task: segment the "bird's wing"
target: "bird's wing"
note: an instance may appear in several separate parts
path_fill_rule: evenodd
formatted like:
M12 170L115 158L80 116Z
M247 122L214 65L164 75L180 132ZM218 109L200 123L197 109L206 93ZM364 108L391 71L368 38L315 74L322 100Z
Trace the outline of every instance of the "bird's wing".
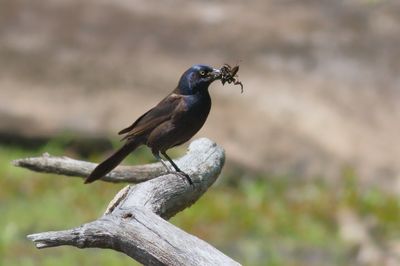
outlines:
M135 137L152 130L159 125L164 122L168 120L173 116L174 112L173 112L180 104L184 96L173 93L162 100L158 105L151 109L140 117L130 126L120 131L119 134L126 134L122 139L129 139Z
M133 124L128 127L123 129L117 133L120 135L127 133L133 129L139 122L140 121L154 109L153 107L152 109L151 109L139 117Z

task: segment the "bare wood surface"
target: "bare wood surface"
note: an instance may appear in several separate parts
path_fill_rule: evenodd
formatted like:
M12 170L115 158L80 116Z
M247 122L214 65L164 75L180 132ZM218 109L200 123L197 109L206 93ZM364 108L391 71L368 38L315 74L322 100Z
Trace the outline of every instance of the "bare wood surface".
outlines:
M59 157L50 155L46 153L39 157L34 157L15 160L12 162L16 166L26 168L38 172L52 173L69 176L86 178L90 174L97 164L89 162L77 160L65 156ZM118 166L101 180L111 182L118 182L139 183L156 177L162 174L166 174L167 173L164 167L160 163L132 166Z
M137 207L132 207L123 213L105 216L95 221L70 230L42 233L30 235L27 237L32 240L38 248L54 247L62 245L69 245L81 248L95 247L100 248L110 248L124 253L145 265L240 265L202 240L185 232L166 221L155 214Z
M155 164L140 166L122 167L103 180L108 181L125 181L140 182L140 174L145 175L148 181L135 185L130 185L121 190L110 203L104 215L96 220L69 230L39 233L27 236L33 241L37 248L45 248L65 245L69 245L81 248L108 248L122 252L146 265L240 265L207 243L185 232L164 220L173 216L178 212L188 207L201 197L206 190L216 181L224 163L224 150L208 139L199 139L192 142L189 147L188 153L177 161L180 168L190 175L194 185L190 185L184 177L174 174L164 174L161 165ZM90 163L74 160L69 158L45 156L36 158L21 159L14 162L16 165L37 171L57 173L67 175L77 174L84 177L95 165ZM124 173L123 177L119 176L120 172Z

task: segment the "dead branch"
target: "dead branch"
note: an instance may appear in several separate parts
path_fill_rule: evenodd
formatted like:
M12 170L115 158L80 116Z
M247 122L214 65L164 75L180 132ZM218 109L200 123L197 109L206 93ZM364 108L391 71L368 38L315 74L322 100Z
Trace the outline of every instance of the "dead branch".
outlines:
M192 142L189 147L188 153L177 161L178 166L184 171L189 174L194 184L192 186L181 176L173 174L167 174L160 164L152 164L140 166L120 166L102 180L113 182L137 182L148 181L135 185L130 185L121 190L110 203L104 215L98 219L69 230L32 234L27 237L35 243L37 248L45 248L65 245L69 245L81 248L107 248L122 252L129 256L146 265L239 265L239 264L202 240L185 232L166 221L180 211L190 206L201 197L204 193L216 180L224 164L224 150L208 139L199 139ZM15 165L36 171L83 177L87 176L96 164L80 161L64 157L53 157L45 154L41 157L22 159L14 161Z

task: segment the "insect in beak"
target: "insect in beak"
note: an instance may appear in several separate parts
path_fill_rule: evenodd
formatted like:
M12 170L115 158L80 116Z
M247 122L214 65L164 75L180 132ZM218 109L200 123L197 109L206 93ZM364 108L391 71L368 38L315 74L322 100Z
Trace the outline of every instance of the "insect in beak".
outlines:
M220 78L223 85L227 82L228 84L232 83L235 85L240 85L241 89L241 93L243 93L243 85L239 79L237 74L239 70L239 65L232 67L228 64L225 64L221 67L220 72Z

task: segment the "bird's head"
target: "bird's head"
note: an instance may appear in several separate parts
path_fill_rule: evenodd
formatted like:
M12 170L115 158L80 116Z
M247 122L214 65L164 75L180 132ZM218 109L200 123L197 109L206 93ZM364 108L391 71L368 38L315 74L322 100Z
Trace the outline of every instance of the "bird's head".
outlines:
M207 91L210 84L221 77L221 71L206 65L195 65L190 68L184 72L180 79L178 86L179 92L186 95L195 94L203 91Z

